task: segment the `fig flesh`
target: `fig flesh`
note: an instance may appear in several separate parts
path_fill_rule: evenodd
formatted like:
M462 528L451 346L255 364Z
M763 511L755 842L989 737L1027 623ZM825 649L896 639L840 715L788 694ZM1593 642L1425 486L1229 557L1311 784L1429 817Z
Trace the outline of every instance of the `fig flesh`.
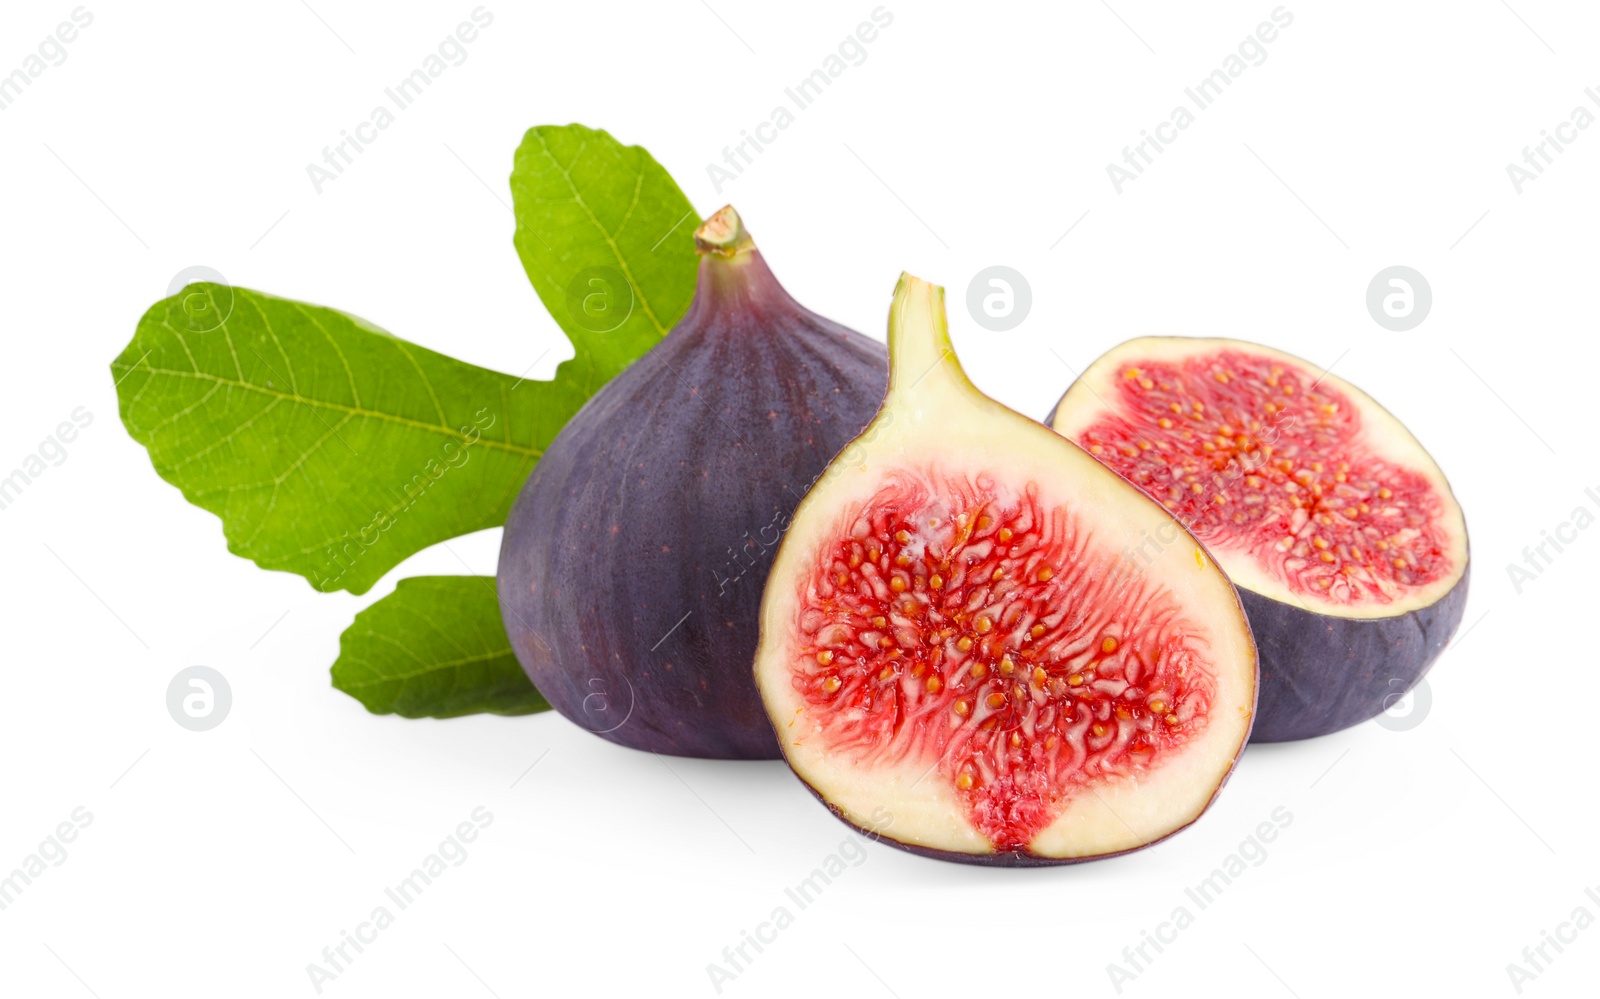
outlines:
M1148 337L1125 342L1101 357L1070 387L1047 422L1162 503L1211 550L1237 586L1261 655L1261 688L1253 741L1283 741L1323 735L1377 717L1415 685L1445 646L1461 620L1467 592L1468 542L1462 511L1439 467L1404 426L1360 389L1292 355L1252 343L1214 338ZM1129 556L1139 560L1166 544L1160 536L1138 538Z
M1146 564L1121 557L1130 541L1174 522L1164 509L1066 440L979 393L957 363L947 332L942 289L905 274L890 306L890 389L873 423L843 451L800 505L770 572L762 608L755 677L788 761L804 783L842 820L911 852L949 860L1007 866L1069 863L1140 849L1188 825L1206 809L1230 772L1252 725L1257 670L1254 646L1235 591L1202 546L1177 527L1176 542Z
M695 297L686 315L662 341L595 395L557 436L522 489L506 523L497 577L503 616L516 656L540 692L567 718L615 743L666 754L721 758L776 758L780 752L751 677L762 585L775 547L795 506L835 453L867 424L885 388L887 369L883 345L806 311L781 288L731 208L724 208L695 232L701 256Z

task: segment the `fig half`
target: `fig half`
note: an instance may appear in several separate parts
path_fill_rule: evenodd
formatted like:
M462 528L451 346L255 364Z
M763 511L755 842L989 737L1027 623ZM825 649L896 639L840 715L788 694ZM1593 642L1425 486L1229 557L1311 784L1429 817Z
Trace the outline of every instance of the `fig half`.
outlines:
M949 860L1012 866L1078 862L1144 847L1190 824L1206 809L1232 769L1252 724L1257 670L1254 646L1236 592L1203 547L1186 534L1147 562L1131 562L1120 554L1133 540L1173 523L1167 511L1070 442L979 393L959 367L948 336L941 288L904 274L890 306L890 389L875 419L833 462L801 504L767 578L755 678L789 764L814 793L846 822L912 852Z
M775 758L780 753L751 678L762 586L772 555L796 505L833 455L866 425L887 381L884 346L804 309L782 289L730 206L708 219L695 233L700 259L695 297L687 313L662 341L592 397L552 442L521 491L505 525L496 586L513 651L538 689L561 714L611 742L666 754L721 758Z
M1212 550L1238 588L1261 655L1261 688L1253 739L1262 742L1301 739L1333 732L1378 716L1418 682L1461 622L1468 586L1468 543L1463 513L1438 465L1399 421L1358 388L1294 356L1256 344L1216 338L1146 337L1122 343L1094 362L1068 390L1047 422L1162 503ZM1126 557L1141 562L1169 542L1154 533L1134 540Z

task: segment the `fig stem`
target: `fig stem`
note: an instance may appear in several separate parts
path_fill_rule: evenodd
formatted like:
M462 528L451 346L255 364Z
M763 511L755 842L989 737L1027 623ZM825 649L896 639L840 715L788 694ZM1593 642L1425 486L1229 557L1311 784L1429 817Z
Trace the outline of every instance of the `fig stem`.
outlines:
M727 205L716 212L697 228L694 235L697 252L704 254L714 254L729 258L755 248L753 241L743 226L741 218L731 205Z
M944 302L944 288L903 272L897 285L890 311L888 340L890 359L889 395L904 395L926 380L951 380L968 388L972 387L957 359L949 334Z

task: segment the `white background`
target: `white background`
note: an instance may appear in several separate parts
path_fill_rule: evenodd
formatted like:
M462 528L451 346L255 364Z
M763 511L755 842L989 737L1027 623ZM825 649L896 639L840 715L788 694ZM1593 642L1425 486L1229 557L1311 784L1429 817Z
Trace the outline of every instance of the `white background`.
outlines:
M654 2L630 5L489 2L495 23L349 171L317 195L304 167L370 112L476 5L278 0L270 3L89 3L95 22L0 118L1 471L16 467L78 405L95 421L0 517L5 676L0 705L0 871L11 869L79 805L94 822L0 917L0 994L23 996L311 996L307 969L478 805L495 817L469 852L323 992L348 996L715 995L706 971L848 835L779 763L670 762L609 745L554 715L425 722L373 716L328 684L340 630L403 575L494 571L497 530L415 556L365 596L316 595L305 581L228 555L217 519L183 501L121 428L108 364L178 270L203 263L237 284L346 309L421 344L503 371L549 376L567 349L513 254L506 176L525 127L579 120L651 149L705 214L734 200L782 281L813 309L881 339L888 295L901 268L950 286L955 343L979 386L1038 417L1104 348L1138 333L1231 334L1289 349L1364 387L1407 422L1451 477L1471 527L1475 569L1462 638L1435 666L1428 715L1404 732L1372 724L1303 744L1252 747L1205 820L1162 846L1117 860L1050 870L1002 871L941 864L875 845L729 984L723 995L1115 995L1107 970L1280 805L1292 825L1123 995L1515 995L1505 967L1582 905L1599 917L1595 792L1597 529L1587 531L1519 594L1505 568L1600 490L1594 442L1597 126L1518 195L1504 169L1600 87L1600 17L1591 5L1534 0L1420 4L1290 2L1294 24L1120 196L1105 172L1269 15L1273 2L887 5L895 21L746 173L718 194L705 171L870 13L874 0ZM970 276L993 263L1018 268L1033 286L1033 313L1011 333L986 332L960 310ZM232 715L206 734L180 729L163 704L172 674L196 663L222 670L234 689ZM1392 263L1418 268L1433 286L1432 315L1404 334L1379 328L1363 304L1371 276ZM0 74L16 69L75 4L10 0L0 11ZM1523 994L1590 995L1600 966L1600 928L1586 929Z

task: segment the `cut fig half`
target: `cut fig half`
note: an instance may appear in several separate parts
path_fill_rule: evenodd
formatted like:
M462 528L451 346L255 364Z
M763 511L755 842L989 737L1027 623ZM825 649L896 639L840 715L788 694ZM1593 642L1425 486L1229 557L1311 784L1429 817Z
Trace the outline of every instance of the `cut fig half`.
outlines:
M1206 550L1178 527L1174 543L1147 561L1123 556L1137 539L1174 523L1163 508L1062 437L982 395L962 372L948 338L941 288L904 274L890 307L890 387L876 418L833 462L799 506L770 573L762 606L755 678L785 756L802 781L844 821L902 848L947 860L1015 866L1078 862L1142 848L1184 828L1206 810L1231 770L1251 728L1257 673L1255 649L1236 592Z
M1403 425L1361 390L1299 358L1254 343L1212 338L1147 337L1125 342L1095 361L1068 390L1046 422L1160 502L1209 547L1237 586L1261 655L1261 690L1252 740L1281 741L1319 736L1368 720L1390 707L1424 675L1459 624L1467 595L1468 543L1462 511L1439 467ZM1131 556L1141 561L1168 546L1164 535L1150 534L1135 541Z

